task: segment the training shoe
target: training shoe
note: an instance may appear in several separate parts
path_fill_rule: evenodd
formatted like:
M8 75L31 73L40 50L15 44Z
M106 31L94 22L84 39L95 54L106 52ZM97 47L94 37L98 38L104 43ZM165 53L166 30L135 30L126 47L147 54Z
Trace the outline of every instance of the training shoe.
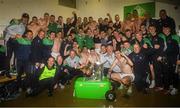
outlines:
M149 74L147 78L146 77L146 81L149 85L151 82L149 78Z
M119 88L118 86L118 90L122 90L124 87L124 85L122 83Z
M59 86L62 90L63 89L66 87L60 83L59 82Z
M13 77L9 74L6 74L6 77L11 78Z
M171 96L172 95L176 95L178 93L178 89L174 88L170 91Z
M53 88L53 89L57 89L58 85L59 84L55 84Z
M9 74L11 73L6 73L6 75L5 73L6 77L11 78L13 77Z
M26 93L30 94L32 92L31 88L27 88Z
M152 80L151 83L152 84L148 87L150 88L154 88L155 86L155 80Z
M28 88L26 91L25 96L28 97L32 96L32 92L33 92L31 88Z
M132 94L132 87L129 87L127 91L127 94L130 95Z

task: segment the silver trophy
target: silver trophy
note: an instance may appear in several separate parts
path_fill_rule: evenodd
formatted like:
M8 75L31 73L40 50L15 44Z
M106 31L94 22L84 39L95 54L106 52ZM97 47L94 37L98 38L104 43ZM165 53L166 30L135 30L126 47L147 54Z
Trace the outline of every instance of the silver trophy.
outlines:
M91 80L95 80L100 81L103 79L103 71L104 67L103 69L103 64L99 63L101 62L96 62L96 63L90 66L90 68L92 71L92 75L90 77Z

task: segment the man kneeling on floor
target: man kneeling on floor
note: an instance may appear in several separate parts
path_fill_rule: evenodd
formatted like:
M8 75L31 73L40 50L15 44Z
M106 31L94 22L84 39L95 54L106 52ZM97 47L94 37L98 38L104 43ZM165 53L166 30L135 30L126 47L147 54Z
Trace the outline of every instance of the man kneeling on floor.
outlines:
M123 89L123 85L124 86L128 87L127 94L128 95L130 95L132 93L132 89L131 82L133 82L134 78L134 73L133 75L132 68L133 64L131 60L124 54L119 51L115 51L115 56L116 58L111 66L109 70L109 74L111 79L120 83L121 85L119 89Z
M33 96L37 95L45 89L48 88L48 96L52 96L54 84L55 85L57 82L58 77L57 74L58 76L57 72L58 72L56 67L55 64L55 59L53 57L49 57L47 61L47 64L41 64L41 65L38 71L39 73L39 79L36 86L34 87L36 88L31 89L33 90L26 95L29 96Z

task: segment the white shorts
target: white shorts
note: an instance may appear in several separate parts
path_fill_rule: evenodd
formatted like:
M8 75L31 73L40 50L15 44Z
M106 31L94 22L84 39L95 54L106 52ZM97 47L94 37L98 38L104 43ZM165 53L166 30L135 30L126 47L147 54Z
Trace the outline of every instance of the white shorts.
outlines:
M135 77L133 73L132 74L122 73L123 72L119 73L121 79L123 79L125 77L129 76L131 78L131 82L133 82L135 78Z
M55 58L56 61L57 58L60 54L61 53L51 52L51 56Z

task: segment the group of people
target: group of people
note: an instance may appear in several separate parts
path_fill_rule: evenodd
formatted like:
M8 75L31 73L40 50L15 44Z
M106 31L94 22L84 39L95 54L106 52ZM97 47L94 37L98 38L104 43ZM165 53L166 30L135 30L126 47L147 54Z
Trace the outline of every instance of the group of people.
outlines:
M48 96L52 96L52 91L58 87L64 88L66 84L70 83L74 77L81 76L91 77L92 73L91 68L97 63L103 64L102 75L109 78L111 80L121 84L120 89L124 88L124 86L128 87L127 93L132 94L132 83L137 90L147 94L147 88L155 88L156 91L164 91L165 94L176 94L178 90L179 75L178 71L179 59L180 37L176 33L176 27L175 22L172 17L167 16L166 10L162 9L159 14L161 18L157 19L152 19L148 13L145 13L143 17L139 17L137 10L132 11L134 12L128 14L124 21L120 21L119 14L115 15L114 21L109 13L107 14L107 18L98 18L98 21L94 20L93 17L84 17L82 22L82 18L77 16L76 12L72 12L73 18L67 18L65 23L62 16L58 17L57 22L54 15L49 15L49 13L45 13L43 18L38 18L34 15L29 23L29 14L25 13L22 16L20 20L16 19L12 19L4 31L6 50L3 50L3 46L0 47L1 57L7 59L0 63L4 63L5 74L10 77L11 68L15 67L17 74L17 83L20 90L23 86L22 81L22 76L25 72L25 87L28 94L35 95L45 88L49 88ZM13 67L11 65L11 60L14 52Z

